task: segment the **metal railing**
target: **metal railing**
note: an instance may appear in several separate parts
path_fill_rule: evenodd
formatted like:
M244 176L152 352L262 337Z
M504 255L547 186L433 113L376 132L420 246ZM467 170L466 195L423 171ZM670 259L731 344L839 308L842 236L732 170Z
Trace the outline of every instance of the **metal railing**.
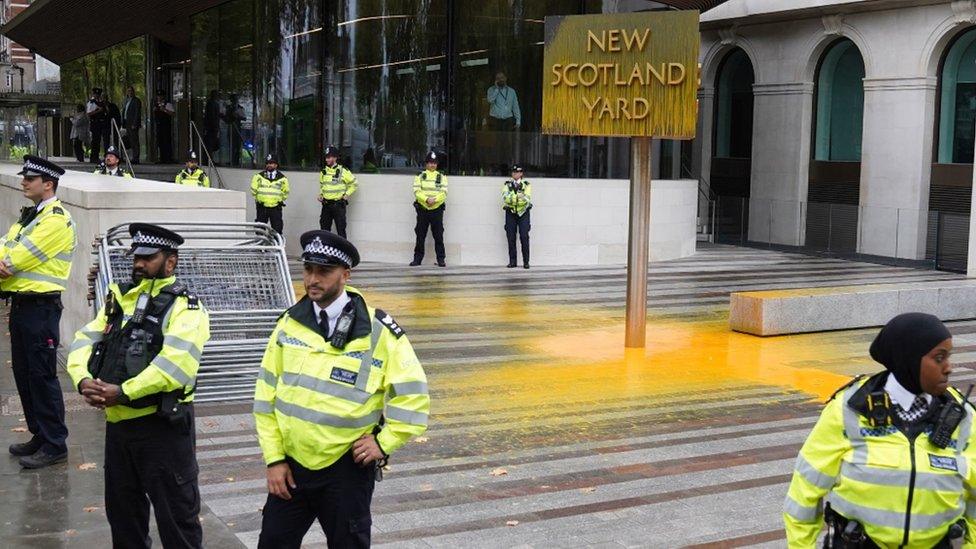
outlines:
M159 223L184 237L186 241L180 248L177 276L203 304L210 316L210 338L204 347L197 376L196 402L251 399L265 348L280 313L296 302L283 239L265 223ZM93 244L94 263L90 294L96 311L103 307L109 284L130 282L133 258L127 254L131 241L126 223L110 229Z
M118 148L121 149L126 165L126 169L131 175L135 176L127 149L124 145L123 136L115 118L110 118L111 126L111 131L113 136L113 140L117 138Z
M190 150L200 150L205 157L207 162L204 170L211 179L216 175L216 187L222 189L226 188L222 180L219 170L210 153L195 123L191 120L189 123L189 138ZM197 145L194 145L194 137L196 137Z
M926 262L937 268L958 271L965 270L968 253L970 215L963 213L917 209L836 203L764 199L719 195L711 212L716 217L715 242L738 245L795 247L802 250L843 255L883 257Z

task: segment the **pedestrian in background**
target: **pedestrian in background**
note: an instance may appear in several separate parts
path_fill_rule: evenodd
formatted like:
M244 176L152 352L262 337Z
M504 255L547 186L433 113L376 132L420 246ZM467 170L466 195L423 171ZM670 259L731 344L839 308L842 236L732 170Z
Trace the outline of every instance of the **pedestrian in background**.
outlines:
M90 143L90 130L89 119L84 105L78 104L75 109L75 113L71 118L71 129L69 134L69 138L72 144L74 155L78 162L85 162L85 147Z

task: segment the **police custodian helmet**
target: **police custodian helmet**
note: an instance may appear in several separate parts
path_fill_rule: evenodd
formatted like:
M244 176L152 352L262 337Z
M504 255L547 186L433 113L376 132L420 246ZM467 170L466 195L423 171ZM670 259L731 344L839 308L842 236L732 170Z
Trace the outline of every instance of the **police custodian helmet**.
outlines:
M323 265L339 265L348 268L356 267L360 261L359 252L351 242L331 232L323 230L312 230L304 233L299 239L303 250L302 257L302 262Z

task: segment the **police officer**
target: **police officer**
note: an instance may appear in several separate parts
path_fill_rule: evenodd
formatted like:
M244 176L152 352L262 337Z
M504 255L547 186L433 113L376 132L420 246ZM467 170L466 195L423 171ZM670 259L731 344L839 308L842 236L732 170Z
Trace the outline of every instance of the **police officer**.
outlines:
M870 347L870 356L885 367L885 371L857 379L840 389L827 404L798 456L785 505L784 517L789 547L812 549L825 522L828 526L825 547L844 548L909 547L949 549L951 540L965 536L965 547L972 547L976 540L976 509L972 494L976 493L976 433L973 429L973 408L959 392L947 385L951 371L952 335L935 316L910 312L893 318L879 333Z
M359 253L350 242L327 231L311 231L302 235L305 296L279 319L268 344L256 385L254 408L258 436L267 468L268 497L264 509L259 548L297 548L316 517L331 547L368 547L370 543L370 506L374 484L387 457L427 428L429 401L425 374L402 328L387 313L369 306L362 293L347 285L351 270L359 263Z
M505 230L507 235L509 259L508 268L516 268L516 234L518 234L522 249L523 267L529 270L529 241L531 198L531 184L523 178L525 170L517 164L512 167L510 180L503 185L502 192L505 214Z
M266 159L266 169L253 176L251 183L251 191L256 201L256 222L263 223L269 223L277 233L283 234L283 227L282 210L289 193L289 181L278 169L278 162L272 154L267 154Z
M196 152L191 150L188 155L185 168L178 173L175 179L177 184L210 188L211 184L206 172L199 167L198 162L198 156Z
M70 214L56 196L59 179L65 170L53 163L33 155L25 155L21 174L24 196L34 204L23 209L20 218L0 240L0 293L11 299L9 326L12 354L12 369L31 439L27 442L10 445L9 450L25 468L38 468L65 461L67 456L65 414L62 392L56 374L56 355L59 342L59 324L62 312L61 294L66 288L71 268L71 261L77 238Z
M91 96L86 105L86 114L89 119L91 138L90 163L97 164L101 149L108 149L110 138L110 118L107 105L101 88L96 87L92 89Z
M434 151L430 151L425 158L425 171L420 172L414 179L413 189L415 198L414 206L417 214L417 220L415 228L416 240L414 252L414 258L409 266L416 266L421 265L425 252L425 240L429 228L434 240L438 266L445 267L446 254L443 239L443 217L448 187L448 178L437 170L439 158Z
M318 199L322 206L320 218L320 229L331 231L334 222L337 234L345 238L347 223L346 211L349 197L356 191L358 186L356 178L348 169L338 164L338 149L333 146L328 146L325 151L325 165L321 171L320 178L320 195Z
M105 505L115 547L149 547L149 510L151 502L164 548L201 548L202 532L198 517L200 509L192 402L200 356L209 337L209 316L200 303L175 276L182 236L162 227L134 222L129 228L132 239L133 270L131 283L110 285L105 304L93 320L76 333L68 357L68 370L74 384L89 405L106 410L105 478Z
M119 153L115 146L111 144L106 151L103 161L93 173L96 174L122 177L127 178L131 178L132 174L120 166L120 160Z

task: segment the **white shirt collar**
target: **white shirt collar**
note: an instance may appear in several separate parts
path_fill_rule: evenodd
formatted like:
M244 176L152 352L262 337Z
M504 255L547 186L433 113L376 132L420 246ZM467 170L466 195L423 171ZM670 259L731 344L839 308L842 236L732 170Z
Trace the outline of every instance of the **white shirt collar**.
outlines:
M277 171L278 170L267 171L268 176L272 179L276 177Z
M898 404L904 411L908 411L911 407L917 395L912 393L902 386L893 375L889 373L884 389L888 394L891 400ZM922 395L925 399L927 403L931 404L932 396L923 392Z
M333 302L324 309L328 315L329 329L330 336L335 329L339 317L345 307L351 300L347 293L344 290ZM313 308L317 323L320 318L321 312L323 308L313 301Z
M46 199L37 204L36 209L39 212L48 204L58 199L55 195L51 197L52 198Z

